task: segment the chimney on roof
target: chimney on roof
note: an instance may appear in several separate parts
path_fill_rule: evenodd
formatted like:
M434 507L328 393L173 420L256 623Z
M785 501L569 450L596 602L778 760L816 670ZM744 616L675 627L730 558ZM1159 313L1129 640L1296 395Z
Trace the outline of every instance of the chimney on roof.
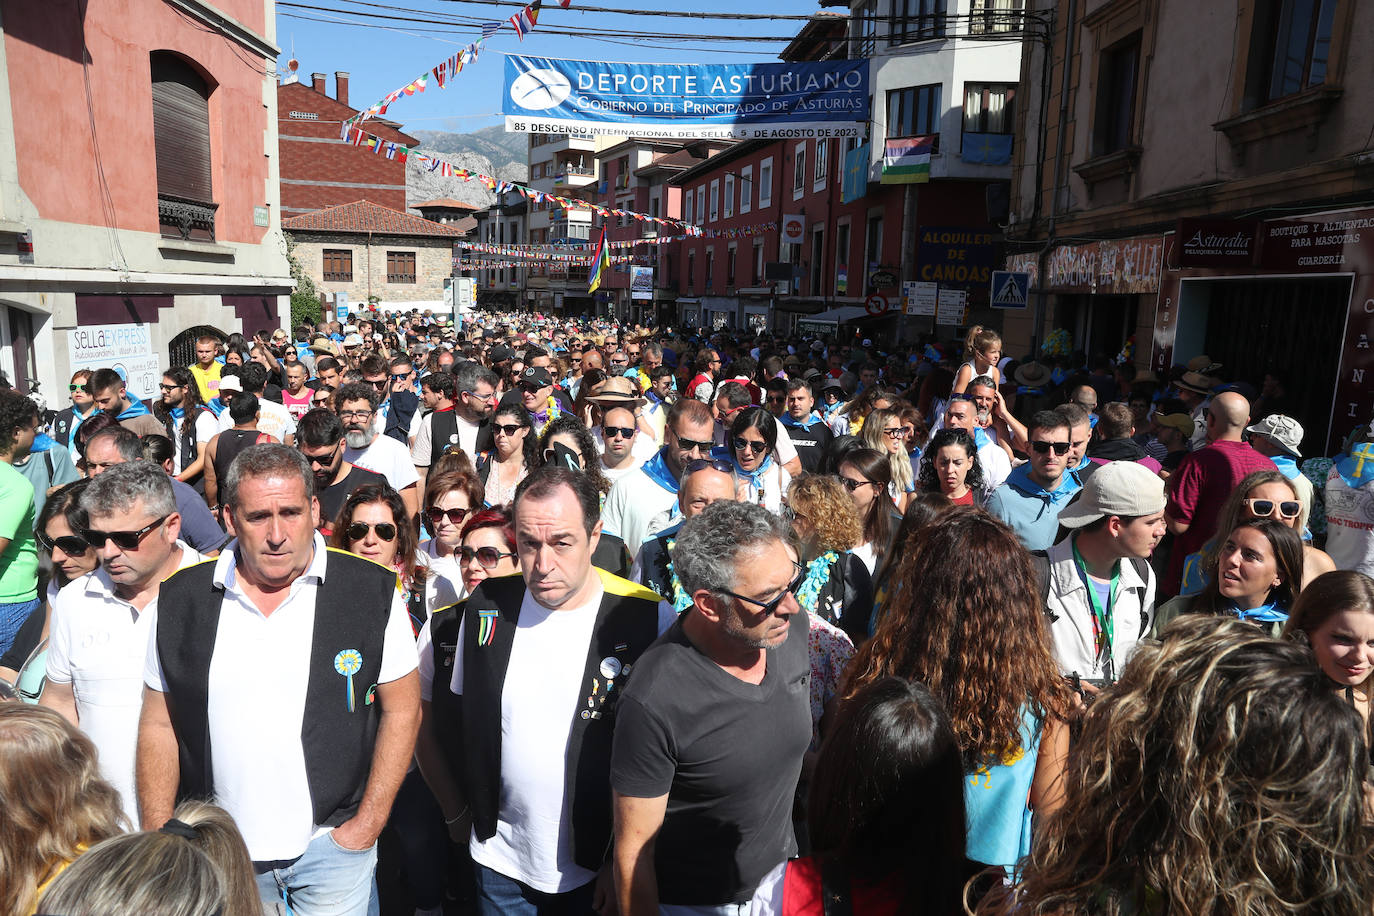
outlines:
M326 90L326 75L323 73L311 73L312 86L313 90L319 93L324 94Z
M336 83L336 100L340 103L346 106L349 104L349 72L345 71L335 71Z

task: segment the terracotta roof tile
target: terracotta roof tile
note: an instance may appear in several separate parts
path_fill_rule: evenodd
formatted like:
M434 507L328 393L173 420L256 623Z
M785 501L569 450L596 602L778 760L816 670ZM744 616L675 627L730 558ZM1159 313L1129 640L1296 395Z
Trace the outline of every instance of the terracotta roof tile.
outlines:
M440 198L411 205L413 209L432 208L441 208L460 209L470 211L476 211L484 208L478 205L466 203L450 198Z
M351 203L315 211L282 220L282 228L286 230L337 232L442 237L461 237L465 233L453 227L379 205L366 199Z

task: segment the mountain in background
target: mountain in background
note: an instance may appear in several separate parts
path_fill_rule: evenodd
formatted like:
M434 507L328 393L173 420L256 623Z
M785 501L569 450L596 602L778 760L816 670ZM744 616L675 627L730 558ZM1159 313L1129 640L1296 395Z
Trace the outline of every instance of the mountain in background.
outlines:
M526 135L506 132L503 126L497 125L466 133L417 130L408 132L422 141L419 151L442 157L469 171L515 182L526 182L528 177ZM480 207L486 207L493 202L494 196L480 181L441 177L421 166L416 158L407 163L407 199L411 206L419 202L440 198L450 198Z

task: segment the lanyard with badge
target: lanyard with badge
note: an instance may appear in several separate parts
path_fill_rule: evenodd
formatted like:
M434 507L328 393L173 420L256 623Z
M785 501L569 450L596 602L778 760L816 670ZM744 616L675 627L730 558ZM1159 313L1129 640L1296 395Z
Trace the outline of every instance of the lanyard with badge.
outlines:
M1089 578L1084 560L1079 552L1076 541L1073 544L1073 555L1076 568L1087 592L1092 615L1093 634L1096 651L1096 661L1101 666L1105 680L1110 682L1115 680L1113 651L1114 627L1112 608L1119 587L1119 561L1114 564L1105 607L1101 604L1098 592Z

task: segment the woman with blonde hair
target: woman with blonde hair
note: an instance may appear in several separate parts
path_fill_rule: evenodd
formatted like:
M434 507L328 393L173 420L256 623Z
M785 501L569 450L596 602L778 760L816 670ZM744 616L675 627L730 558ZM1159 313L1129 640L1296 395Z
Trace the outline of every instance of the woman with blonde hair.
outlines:
M117 914L136 914L140 916L229 916L226 910L227 897L218 866L198 846L175 829L128 834L108 839L94 846L54 880L38 901L38 912L55 916L113 916Z
M204 801L189 800L177 805L172 820L161 828L161 832L178 834L186 838L208 858L218 871L225 900L220 916L261 916L263 909L252 861L243 838L231 816L222 808Z
M925 684L947 709L962 759L967 820L967 855L973 861L1011 871L1026 852L1032 813L1044 817L1062 804L1062 769L1069 738L1066 720L1070 706L1066 685L1054 660L1049 627L1030 556L1005 524L974 507L955 506L897 556L890 586L901 600L889 601L871 640L862 646L849 668L842 703L853 697L865 686L890 675Z
M876 409L871 412L860 433L860 438L866 446L886 456L892 471L888 492L898 510L903 512L916 488L911 458L906 446L907 429L898 410Z
M1064 806L1039 826L1019 885L982 901L978 913L1024 916L1072 914L1196 914L1204 916L1292 913L1368 916L1374 895L1374 860L1363 816L1364 745L1359 718L1334 692L1305 647L1273 639L1260 630L1225 616L1188 615L1167 626L1160 643L1142 643L1117 682L1092 704L1068 762Z
M88 737L53 709L14 702L0 702L0 826L0 916L29 916L48 883L91 846L121 833L127 827L119 793L99 775L96 749Z
M1001 385L1001 374L997 364L1001 360L1002 341L997 332L978 324L969 329L965 342L965 354L967 359L956 372L952 390L954 394L963 393L973 379L983 375L990 376L995 384Z

